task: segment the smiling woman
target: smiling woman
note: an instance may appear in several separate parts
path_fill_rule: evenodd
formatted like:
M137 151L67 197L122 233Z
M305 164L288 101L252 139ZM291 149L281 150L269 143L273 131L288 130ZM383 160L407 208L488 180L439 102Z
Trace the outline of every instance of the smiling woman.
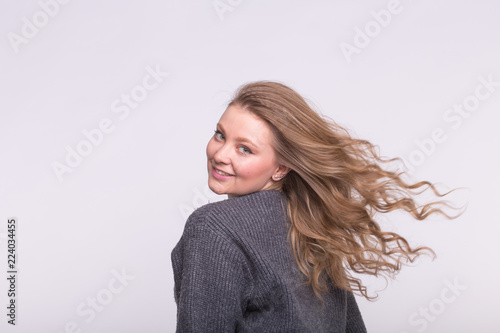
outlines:
M247 84L240 88L220 119L206 149L209 188L218 194L227 194L229 199L201 206L189 216L182 237L172 252L172 261L175 283L174 294L177 305L177 332L367 332L354 296L354 290L370 300L366 288L351 272L373 275L392 274L400 270L403 263L411 262L429 248L423 247L413 248L401 235L381 230L374 214L404 210L420 221L433 213L440 213L451 219L441 208L451 206L445 201L432 202L420 207L415 201L416 191L425 185L441 198L434 185L426 181L408 184L401 178L402 174L386 170L380 165L396 159L384 160L377 155L375 148L369 141L352 138L347 131L332 121L322 117L311 109L300 95L290 88L278 82L260 81Z
M206 149L209 178L208 182L211 190L218 194L228 194L229 198L258 191L269 189L274 179L279 180L291 169L277 163L277 158L272 145L272 131L264 121L252 113L237 105L230 105L222 116L218 124L213 137L209 142Z

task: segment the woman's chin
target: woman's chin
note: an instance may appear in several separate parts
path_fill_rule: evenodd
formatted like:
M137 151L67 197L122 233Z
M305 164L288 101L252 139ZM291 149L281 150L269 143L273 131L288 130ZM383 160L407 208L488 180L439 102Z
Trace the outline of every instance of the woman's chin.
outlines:
M225 190L215 184L216 185L212 184L211 183L209 179L208 185L211 191L218 195L223 195L228 193L224 191Z

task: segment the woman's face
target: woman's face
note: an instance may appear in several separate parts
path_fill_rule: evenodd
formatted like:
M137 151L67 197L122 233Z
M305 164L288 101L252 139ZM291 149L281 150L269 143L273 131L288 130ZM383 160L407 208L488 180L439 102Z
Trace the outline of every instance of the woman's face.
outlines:
M273 174L285 174L288 169L279 166L273 147L271 146L272 132L267 123L252 113L243 109L238 105L231 105L225 111L218 122L214 136L209 141L206 149L208 173L208 184L211 190L218 194L228 194L229 198L267 189L273 182Z

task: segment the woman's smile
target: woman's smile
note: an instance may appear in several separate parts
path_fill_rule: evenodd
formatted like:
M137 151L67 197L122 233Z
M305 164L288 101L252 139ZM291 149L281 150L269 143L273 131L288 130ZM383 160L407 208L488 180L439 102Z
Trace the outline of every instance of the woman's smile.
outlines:
M227 173L215 167L212 168L212 173L214 176L215 177L219 179L227 179L233 177L234 175Z

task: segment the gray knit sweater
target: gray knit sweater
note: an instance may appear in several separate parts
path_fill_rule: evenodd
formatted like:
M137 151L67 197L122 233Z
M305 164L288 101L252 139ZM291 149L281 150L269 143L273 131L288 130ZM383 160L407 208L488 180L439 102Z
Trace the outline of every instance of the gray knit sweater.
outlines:
M177 306L177 332L214 332L218 333L231 332L314 332L367 332L353 294L332 286L327 294L323 294L325 306L315 296L310 286L304 285L305 277L299 270L287 239L288 225L285 215L286 198L279 190L266 190L207 204L197 209L189 216L182 237L171 253L175 282L174 295Z

